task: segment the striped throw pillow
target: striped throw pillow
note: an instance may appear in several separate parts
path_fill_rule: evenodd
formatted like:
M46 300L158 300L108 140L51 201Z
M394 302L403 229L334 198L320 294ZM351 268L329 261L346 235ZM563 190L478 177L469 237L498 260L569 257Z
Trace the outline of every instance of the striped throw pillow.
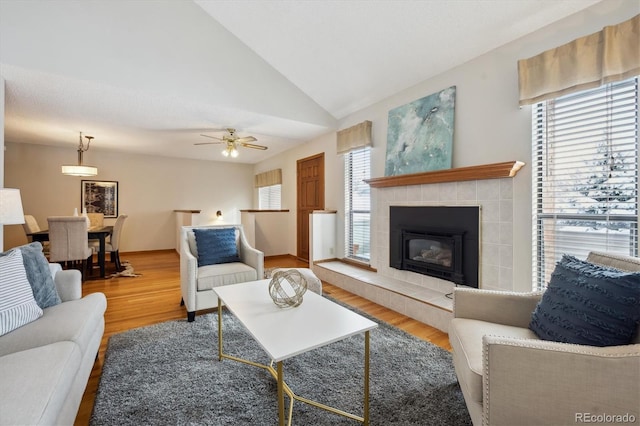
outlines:
M0 336L8 333L16 329L37 319L43 315L43 310L39 307L34 298L32 290L27 278L22 258L22 254L20 250L12 250L8 255L0 257Z

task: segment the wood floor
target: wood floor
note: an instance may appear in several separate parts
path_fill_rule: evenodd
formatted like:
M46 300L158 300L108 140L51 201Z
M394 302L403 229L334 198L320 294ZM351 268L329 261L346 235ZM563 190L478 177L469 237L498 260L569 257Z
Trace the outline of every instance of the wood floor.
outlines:
M180 288L179 255L173 250L130 253L121 254L122 261L129 261L140 276L86 281L83 285L83 293L103 292L107 297L108 305L105 317L105 331L99 354L90 377L76 420L75 425L88 425L95 399L108 340L111 335L135 328L175 319L182 319L186 321L186 310L180 303ZM423 339L446 349L450 350L448 335L436 329L327 283L323 283L323 293L332 297ZM265 259L265 267L307 267L303 263L290 256L283 256Z

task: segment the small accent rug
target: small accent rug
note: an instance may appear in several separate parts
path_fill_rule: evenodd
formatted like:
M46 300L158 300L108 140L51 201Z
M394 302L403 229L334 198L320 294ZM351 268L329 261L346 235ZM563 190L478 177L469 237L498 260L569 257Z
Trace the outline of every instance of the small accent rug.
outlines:
M121 264L124 268L122 271L117 271L108 276L108 278L125 277L138 277L142 275L134 272L134 268L133 267L129 261L122 261Z
M217 312L196 317L196 321L177 320L137 329L114 335L110 338L90 425L275 425L278 421L277 386L271 375L263 369L226 359L219 362L217 351ZM371 332L370 425L472 425L453 368L450 354L439 347L414 337L403 331L372 318L380 326ZM355 413L362 416L364 335L357 335L284 361L284 379L296 394ZM234 316L225 309L223 313L223 334L225 353L262 363L269 363L267 356ZM293 416L294 425L355 425L360 423L300 402L295 402Z
M264 279L269 279L272 277L273 271L273 270L277 269L275 267L271 267L269 268L265 268L264 271Z

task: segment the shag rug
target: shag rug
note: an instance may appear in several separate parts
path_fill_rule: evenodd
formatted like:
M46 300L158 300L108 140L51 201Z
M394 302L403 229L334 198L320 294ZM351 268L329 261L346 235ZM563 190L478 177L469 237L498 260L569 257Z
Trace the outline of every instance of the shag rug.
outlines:
M189 323L184 320L171 321L114 335L110 338L90 425L275 425L278 421L277 387L274 379L266 370L227 359L219 362L217 350L217 312L196 317L196 322ZM370 424L382 426L395 425L472 425L452 366L451 355L446 351L373 318L380 326L371 332L370 351ZM357 335L284 361L284 379L296 394L362 416L364 335ZM269 362L268 357L237 320L225 309L223 313L223 336L225 353L265 364ZM293 420L294 425L354 425L360 423L297 401L294 405ZM285 408L289 401L285 395Z

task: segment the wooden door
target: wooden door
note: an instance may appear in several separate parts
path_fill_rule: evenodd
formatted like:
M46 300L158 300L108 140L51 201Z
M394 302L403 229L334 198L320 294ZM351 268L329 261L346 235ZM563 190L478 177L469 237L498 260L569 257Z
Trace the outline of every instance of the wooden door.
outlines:
M309 261L309 215L315 210L324 210L324 153L312 156L297 161L297 257L302 260Z

